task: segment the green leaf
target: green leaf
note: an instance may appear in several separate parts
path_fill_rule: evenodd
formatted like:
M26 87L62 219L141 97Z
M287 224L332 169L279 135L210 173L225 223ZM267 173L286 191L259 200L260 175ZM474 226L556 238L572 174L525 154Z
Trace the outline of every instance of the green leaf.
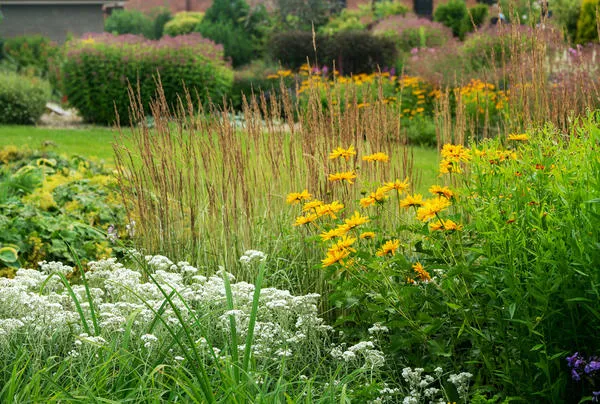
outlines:
M17 248L9 247L3 247L1 248L0 249L0 260L5 262L8 263L13 263L17 261L18 257L18 250Z

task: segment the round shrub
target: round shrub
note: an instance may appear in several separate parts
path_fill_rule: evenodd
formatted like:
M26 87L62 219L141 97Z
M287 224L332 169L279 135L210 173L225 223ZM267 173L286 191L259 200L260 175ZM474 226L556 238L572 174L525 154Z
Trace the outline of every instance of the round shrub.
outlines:
M395 16L384 19L374 27L373 31L378 34L384 34L395 40L397 48L402 51L408 52L415 48L437 48L443 46L448 40L452 39L452 33L451 29L438 22L434 22L414 15L404 17L402 16Z
M473 26L478 27L483 26L487 19L489 10L487 6L483 4L479 4L469 9L468 24L472 31Z
M104 124L112 124L116 119L115 108L122 122L129 122L129 106L128 85L139 86L139 97L143 106L148 114L151 100L155 97L157 88L156 80L159 73L166 100L171 105L177 104L179 96L184 95L184 84L193 96L192 99L205 103L211 100L220 100L230 92L233 78L232 69L223 61L223 48L197 34L193 34L174 37L167 36L158 41L148 40L138 36L126 35L116 37L108 34L103 34L84 39L71 41L67 44L66 59L63 68L63 80L65 93L68 97L70 104L79 109L82 116L86 121Z
M35 124L44 112L46 102L50 99L51 93L51 89L49 83L43 79L26 77L13 72L3 72L0 75L0 124Z
M435 9L434 16L434 21L440 22L448 27L452 29L454 35L462 39L468 30L467 20L468 18L468 12L464 1L460 0L451 0L445 4L441 4Z
M139 11L135 10L115 10L105 21L105 31L111 33L120 35L125 34L143 35L151 38L154 29L153 22L150 17Z
M198 12L180 12L175 15L174 18L167 23L164 28L164 32L166 35L175 36L181 35L188 34L194 31L196 27L202 20L204 16L204 13Z

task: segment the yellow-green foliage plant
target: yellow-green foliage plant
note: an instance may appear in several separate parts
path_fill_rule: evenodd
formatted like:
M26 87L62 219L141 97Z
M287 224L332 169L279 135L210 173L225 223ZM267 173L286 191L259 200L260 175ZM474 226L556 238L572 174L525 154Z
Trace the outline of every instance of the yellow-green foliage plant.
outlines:
M600 1L596 0L583 0L581 4L581 9L577 23L577 27L576 42L580 44L585 44L598 41L598 33L599 29L598 16L598 10L600 6Z

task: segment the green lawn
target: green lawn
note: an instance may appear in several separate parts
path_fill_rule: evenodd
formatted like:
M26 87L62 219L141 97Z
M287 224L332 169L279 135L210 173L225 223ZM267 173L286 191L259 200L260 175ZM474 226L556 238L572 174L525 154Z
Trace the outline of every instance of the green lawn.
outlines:
M89 157L94 157L105 161L111 165L113 162L113 152L112 148L113 136L113 132L110 128L94 127L83 129L60 129L44 128L29 126L0 126L0 147L9 145L22 146L26 145L34 149L39 149L45 147L52 150L69 155L76 154L80 154Z
M0 126L0 147L9 145L22 146L26 145L34 149L43 148L45 143L48 149L67 155L79 154L91 158L97 158L109 164L114 164L112 144L114 140L113 135L114 131L110 128L96 127L91 127L84 129L57 129L28 126ZM418 190L425 191L430 184L434 182L437 177L437 170L439 159L438 152L434 148L414 147L414 168L419 172L422 183Z

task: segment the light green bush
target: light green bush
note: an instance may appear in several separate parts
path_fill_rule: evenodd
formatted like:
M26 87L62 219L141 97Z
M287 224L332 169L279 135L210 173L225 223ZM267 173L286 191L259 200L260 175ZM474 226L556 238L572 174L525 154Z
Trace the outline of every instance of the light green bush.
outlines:
M198 24L201 22L204 16L204 13L198 12L180 12L175 15L173 19L166 24L164 28L164 33L167 35L174 36L187 34L193 32Z
M45 80L38 78L31 78L12 72L2 72L0 75L0 124L33 124L40 118L44 111L46 101L50 99L51 93L50 84Z
M584 0L582 4L579 18L577 24L577 31L576 42L582 44L598 41L598 31L597 12L600 7L600 0Z

